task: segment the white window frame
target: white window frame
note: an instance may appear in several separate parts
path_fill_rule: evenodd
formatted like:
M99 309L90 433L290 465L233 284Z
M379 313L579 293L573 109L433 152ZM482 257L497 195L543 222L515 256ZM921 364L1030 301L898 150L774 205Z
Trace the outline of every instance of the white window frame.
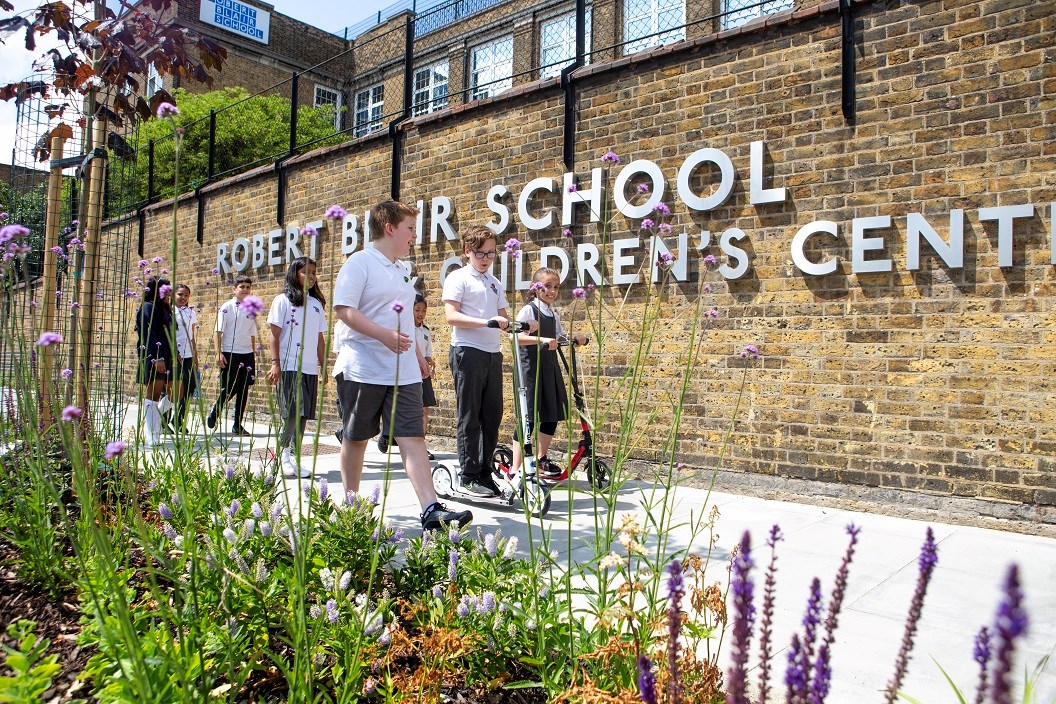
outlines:
M354 137L360 137L381 128L381 118L384 113L384 83L378 83L356 93L353 102L353 133Z
M336 130L340 128L342 105L342 95L341 91L319 84L314 85L313 107L318 108L326 106L333 106L334 112L334 122ZM323 99L321 100L321 93Z
M792 8L794 4L794 0L768 0L761 5L755 5L759 0L721 0L721 7L722 16L721 25L723 30L732 29L747 23L758 17Z
M164 89L164 80L153 62L148 65L145 89L145 97L149 99L160 90Z
M511 88L513 72L513 34L503 36L475 46L468 53L470 82L470 100L476 100L495 96ZM505 45L508 45L509 59L495 60L499 56L506 53Z
M686 5L685 0L624 0L623 40L624 39L623 53L627 55L655 47L674 43L685 39L685 31ZM679 9L681 15L677 22L668 30L662 30L660 26L661 15ZM647 31L641 32L635 36L631 35L631 25L648 18ZM648 6L647 13L632 15L630 7L632 3L640 5L644 4Z
M540 78L551 78L559 76L564 68L575 60L576 24L576 13L572 12L548 18L541 23L539 36L540 52L539 56ZM592 38L592 6L587 6L585 17L585 63L590 63L590 53ZM547 44L547 30L560 24L566 25L557 29L559 33L564 30L560 43ZM552 52L548 57L548 52Z
M447 108L449 104L449 91L450 71L449 62L446 58L431 63L415 70L413 74L412 103L412 116L418 116ZM420 76L426 78L421 87L419 81ZM443 73L443 80L438 80L438 75ZM443 67L443 71L438 71L439 67ZM437 94L442 88L442 95Z

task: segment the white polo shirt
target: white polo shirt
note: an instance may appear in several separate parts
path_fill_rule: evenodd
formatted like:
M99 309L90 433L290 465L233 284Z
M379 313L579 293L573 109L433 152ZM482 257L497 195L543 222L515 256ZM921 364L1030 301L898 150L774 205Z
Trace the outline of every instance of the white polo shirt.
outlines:
M246 354L253 353L253 338L257 336L258 325L255 318L250 318L239 305L236 299L232 298L220 306L217 317L215 331L222 332L221 347L221 352L236 354Z
M344 342L350 333L350 329L344 322L339 319L335 319L334 328L331 339L332 351L336 351L337 355L336 361L331 370L331 375L335 377L339 375L343 375L343 369L351 350Z
M189 359L193 357L193 348L192 343L195 339L198 322L197 313L189 306L173 308L173 319L176 326L175 338L179 359Z
M470 263L448 274L442 290L442 301L459 303L461 312L467 316L484 319L495 317L502 310L507 309L509 305L500 282L488 272L481 273L476 271ZM502 342L501 331L496 328L466 328L452 325L451 345L472 347L487 352L500 352Z
M400 331L410 337L411 345L408 350L397 355L378 340L351 329L343 344L349 351L339 353L338 362L347 381L384 385L404 385L421 382L421 372L417 361L413 309L416 292L411 282L410 268L399 260L393 262L371 246L351 255L342 267L336 280L334 292L334 306L348 306L357 309L361 314L382 327ZM402 311L396 312L393 307L397 301L402 305Z
M280 370L285 371L297 371L299 364L301 373L308 375L319 375L319 335L327 331L326 315L320 300L307 295L306 306L294 307L284 292L274 299L267 318L269 324L280 328L279 345Z

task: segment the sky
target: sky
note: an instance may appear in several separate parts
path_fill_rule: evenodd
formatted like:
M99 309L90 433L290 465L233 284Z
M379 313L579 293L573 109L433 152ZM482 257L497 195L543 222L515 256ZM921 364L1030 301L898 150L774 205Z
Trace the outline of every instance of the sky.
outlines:
M331 32L340 33L346 26L355 25L397 4L399 9L408 8L417 3L418 8L435 4L438 0L356 0L350 3L346 0L276 0L272 3L275 11ZM33 52L26 51L24 44L24 34L17 34L6 37L0 47L0 85L21 80L34 72L33 63L53 45L46 38L38 39L37 49ZM12 101L0 101L0 162L11 163L16 125L16 110ZM13 0L16 13L23 13L39 6L39 0ZM9 17L9 13L0 13L0 18ZM24 157L20 155L19 162L24 161Z

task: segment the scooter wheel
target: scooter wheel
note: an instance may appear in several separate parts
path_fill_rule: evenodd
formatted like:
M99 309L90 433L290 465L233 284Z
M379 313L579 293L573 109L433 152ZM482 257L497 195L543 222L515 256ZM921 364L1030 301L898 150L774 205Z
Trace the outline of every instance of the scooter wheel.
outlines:
M452 471L445 464L437 464L432 471L432 479L436 494L441 498L449 498L453 495L454 479Z
M493 453L493 468L495 472L501 475L505 475L512 466L513 462L513 456L511 448L503 444L498 444Z
M587 469L589 483L597 490L603 490L607 488L611 482L611 471L607 463L599 458L594 457L592 461L588 462Z
M550 487L543 484L534 476L525 477L525 481L521 488L521 494L520 501L522 506L534 517L541 517L547 513L551 504L551 491Z

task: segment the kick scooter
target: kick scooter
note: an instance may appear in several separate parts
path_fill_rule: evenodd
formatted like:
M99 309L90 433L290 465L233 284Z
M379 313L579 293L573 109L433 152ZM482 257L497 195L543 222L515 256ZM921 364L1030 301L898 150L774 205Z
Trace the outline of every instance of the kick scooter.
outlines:
M537 467L539 479L546 484L553 484L569 479L571 475L579 466L582 461L586 460L586 470L589 483L597 490L605 489L611 481L611 471L607 463L596 455L592 437L593 426L586 413L584 397L578 382L577 352L567 336L559 342L559 355L571 382L575 404L578 412L582 434L577 447L567 467L562 467L547 458L545 466ZM497 474L507 474L512 471L513 455L510 446L499 444L493 455L493 464ZM570 348L571 366L560 348L566 346ZM534 457L526 453L525 457Z
M525 462L527 471L513 472L510 462L504 467L494 466L492 478L500 491L499 497L490 499L463 492L461 488L460 477L445 463L437 463L432 470L432 478L436 494L442 498L495 501L505 505L512 505L516 502L533 517L541 517L547 513L551 504L550 487L539 480L535 473L535 462ZM520 366L519 346L517 333L528 330L528 323L511 323L510 329L513 342L514 367L514 382L517 392L517 421L525 441L525 457L534 457L531 441L526 432L527 417L527 391ZM488 327L499 327L495 321L489 321Z

